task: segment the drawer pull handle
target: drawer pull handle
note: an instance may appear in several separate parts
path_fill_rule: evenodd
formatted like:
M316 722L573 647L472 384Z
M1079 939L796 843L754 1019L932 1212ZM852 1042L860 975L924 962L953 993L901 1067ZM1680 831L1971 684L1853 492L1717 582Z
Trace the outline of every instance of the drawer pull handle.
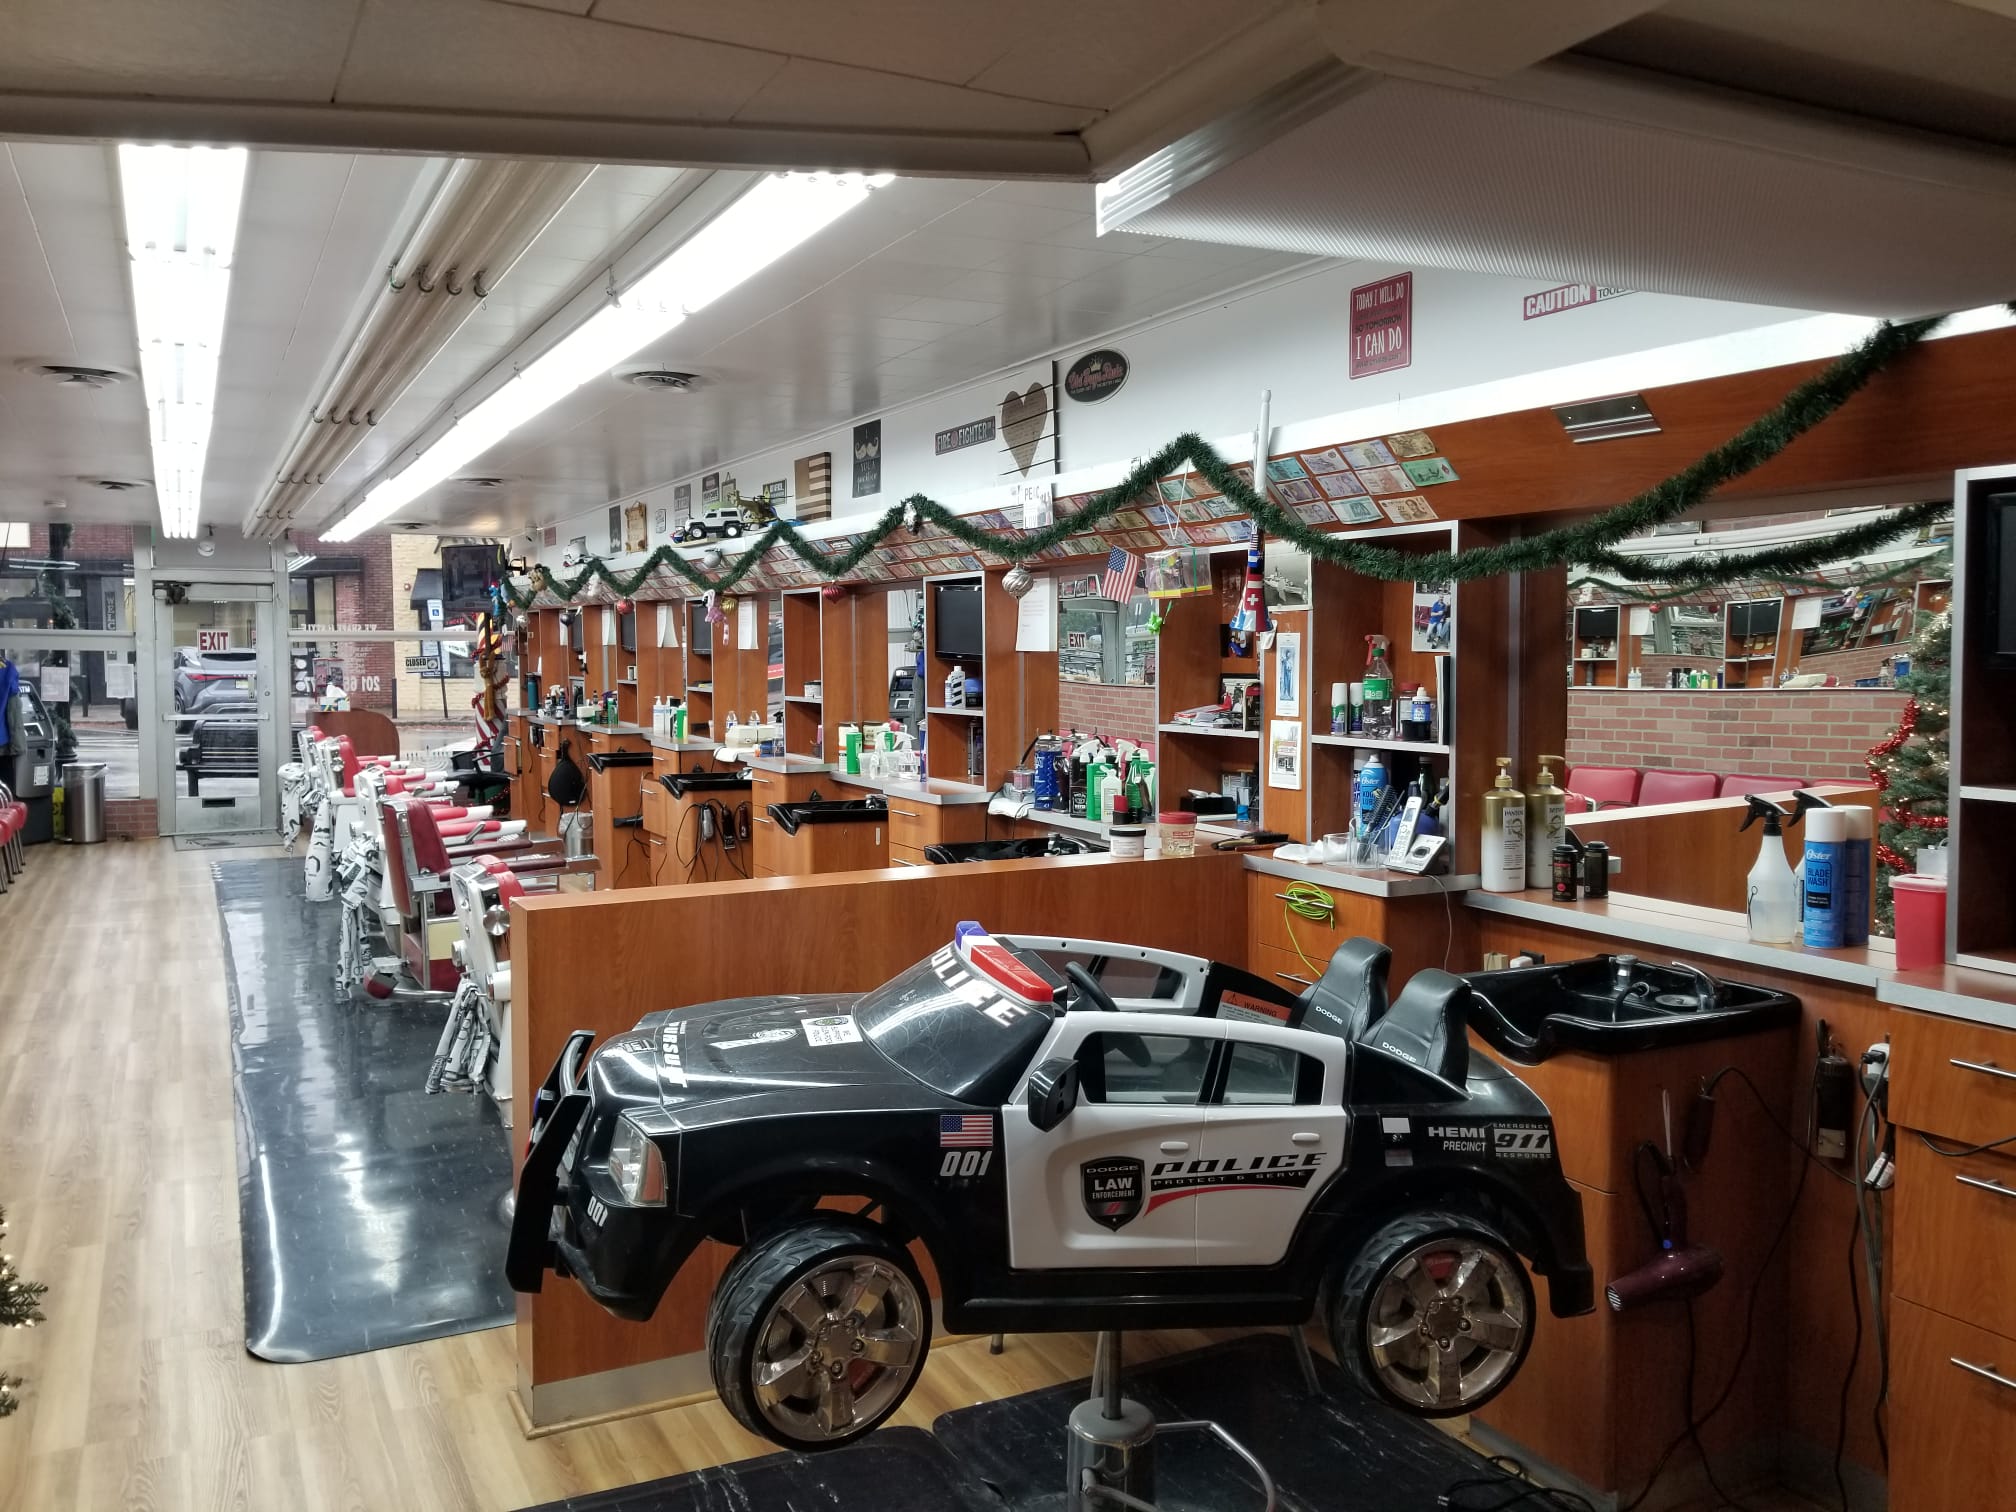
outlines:
M1992 1062L1977 1062L1955 1057L1949 1060L1954 1067L2008 1080L2016 1081L2016 1072L1999 1067Z
M1965 1175L1956 1175L1956 1182L2016 1200L2016 1188L2011 1188L1992 1178L1981 1178Z
M2016 1390L2016 1380L2000 1374L1993 1364L1980 1365L1955 1357L1949 1357L1950 1363L1966 1371L1991 1381L2007 1389Z
M893 815L899 815L906 818L913 819L920 819L924 816L918 813L904 810L891 806L887 811Z
M1304 987L1309 987L1315 985L1310 980L1299 975L1281 971L1277 971L1273 974L1277 977Z

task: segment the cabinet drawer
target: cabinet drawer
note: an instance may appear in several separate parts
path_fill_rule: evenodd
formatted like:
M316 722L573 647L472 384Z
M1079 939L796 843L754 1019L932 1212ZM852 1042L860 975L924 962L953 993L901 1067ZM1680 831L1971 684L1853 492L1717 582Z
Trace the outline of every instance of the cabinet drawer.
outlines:
M903 844L897 840L892 826L890 843L888 848L890 864L897 865L919 867L929 864L922 851L914 846Z
M1902 1009L1893 1013L1891 1114L1896 1123L1965 1144L1985 1143L2016 1131L2016 1032Z
M1256 951L1252 971L1275 987L1294 994L1301 994L1321 973L1315 972L1292 950L1263 944ZM1305 950L1318 967L1322 966L1324 960L1305 944Z
M1899 1139L1893 1245L1895 1294L2016 1340L2016 1288L2008 1284L2012 1266L2016 1266L2016 1160L1987 1154L1951 1159L1940 1157L1907 1134ZM2016 1345L2010 1346L2008 1365L2016 1373Z
M986 817L984 805L942 806L891 796L888 800L890 844L921 850L935 844L982 839Z
M1891 1319L1890 1446L1890 1506L1910 1512L1969 1512L2007 1503L2009 1487L2016 1478L2016 1342L1899 1299Z
M666 833L666 817L669 795L663 787L654 781L644 781L639 788L639 810L642 817L642 828L650 835L661 836Z
M1250 938L1255 946L1276 948L1294 955L1296 944L1318 967L1327 963L1336 946L1351 937L1361 935L1383 940L1393 938L1385 900L1334 888L1324 888L1334 902L1333 918L1326 922L1289 914L1284 895L1293 884L1289 879L1256 872L1247 874Z

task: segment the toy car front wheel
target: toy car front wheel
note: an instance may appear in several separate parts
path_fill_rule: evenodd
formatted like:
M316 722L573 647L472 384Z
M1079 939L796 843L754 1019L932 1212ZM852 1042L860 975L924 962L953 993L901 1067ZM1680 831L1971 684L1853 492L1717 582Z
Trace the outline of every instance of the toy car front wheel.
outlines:
M739 521L729 521L723 525L723 533L730 538L739 538L743 533L743 527Z
M697 541L704 538L707 534L706 527L699 522L694 521L685 526L682 533L684 539L688 541Z
M1335 1356L1362 1390L1417 1416L1444 1417L1475 1411L1510 1383L1530 1347L1535 1325L1534 1295L1525 1269L1506 1240L1475 1218L1450 1212L1429 1212L1396 1219L1373 1234L1337 1282L1332 1294L1328 1323Z
M743 1426L787 1448L811 1451L837 1447L871 1432L901 1405L920 1375L930 1341L931 1318L922 1280L906 1249L871 1224L822 1216L802 1220L759 1239L743 1249L725 1273L710 1303L707 1337L712 1375L720 1397Z

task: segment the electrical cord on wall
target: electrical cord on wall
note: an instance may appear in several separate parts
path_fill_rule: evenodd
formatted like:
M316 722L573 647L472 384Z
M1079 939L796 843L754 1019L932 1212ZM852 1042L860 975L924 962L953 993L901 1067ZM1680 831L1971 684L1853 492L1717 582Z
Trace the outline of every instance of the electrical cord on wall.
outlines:
M1303 950L1293 928L1293 920L1298 917L1325 925L1335 924L1336 906L1333 895L1321 887L1299 882L1290 884L1281 895L1284 901L1284 925L1292 946L1305 967L1318 979L1323 975L1323 968L1317 966Z

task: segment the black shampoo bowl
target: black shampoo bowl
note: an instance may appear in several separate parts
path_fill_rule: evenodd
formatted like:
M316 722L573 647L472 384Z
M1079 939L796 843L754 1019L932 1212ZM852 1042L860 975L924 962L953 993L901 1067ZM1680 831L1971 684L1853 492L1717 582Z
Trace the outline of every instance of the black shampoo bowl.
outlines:
M1797 1021L1801 1005L1796 997L1749 984L1719 979L1677 964L1656 966L1628 955L1603 955L1579 960L1467 975L1475 997L1470 1024L1494 1049L1517 1061L1532 1065L1563 1049L1608 1055L1766 1031Z

